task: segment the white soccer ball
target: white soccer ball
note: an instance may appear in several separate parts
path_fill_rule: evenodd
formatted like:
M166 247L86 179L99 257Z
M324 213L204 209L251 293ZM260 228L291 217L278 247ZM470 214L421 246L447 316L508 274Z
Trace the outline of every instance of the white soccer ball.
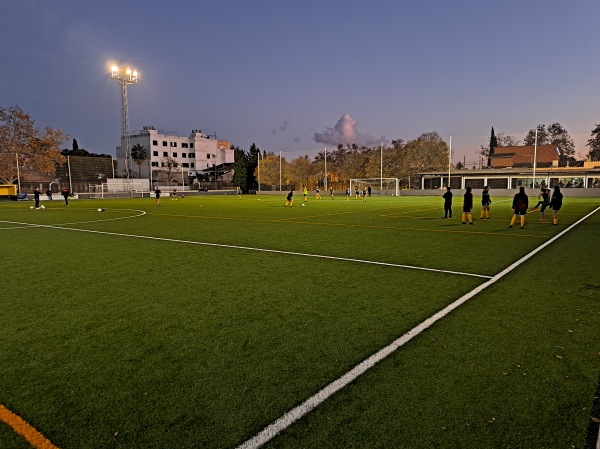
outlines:
M31 207L30 205L30 209L34 209L34 208L33 204Z
M45 209L45 206L43 205L40 206L41 209Z
M302 207L305 207L305 204L302 204Z
M104 210L102 208L98 208L97 210L98 212L102 212Z

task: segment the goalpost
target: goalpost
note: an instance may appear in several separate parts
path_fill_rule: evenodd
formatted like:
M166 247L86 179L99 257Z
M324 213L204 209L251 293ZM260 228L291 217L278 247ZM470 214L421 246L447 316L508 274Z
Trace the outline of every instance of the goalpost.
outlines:
M381 196L399 196L400 185L399 178L358 178L354 179L350 179L350 190L353 195L356 189L362 191L363 188L371 187L372 193Z
M104 198L104 184L99 184L97 185L90 185L89 188L89 198L92 199Z

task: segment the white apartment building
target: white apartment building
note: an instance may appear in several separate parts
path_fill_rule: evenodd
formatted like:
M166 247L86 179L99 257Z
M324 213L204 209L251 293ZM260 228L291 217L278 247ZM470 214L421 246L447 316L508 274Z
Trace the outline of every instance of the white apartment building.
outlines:
M165 182L170 175L172 182L182 183L182 176L187 186L189 176L195 176L196 172L211 172L216 168L234 163L234 150L230 149L230 142L209 137L200 130L194 130L187 136L181 136L171 132L158 130L153 126L144 126L143 130L130 133L130 148L134 147L139 144L146 149L147 159L143 161L132 160L132 174L134 178L150 178L156 181ZM119 175L124 176L124 153L119 145L116 150Z

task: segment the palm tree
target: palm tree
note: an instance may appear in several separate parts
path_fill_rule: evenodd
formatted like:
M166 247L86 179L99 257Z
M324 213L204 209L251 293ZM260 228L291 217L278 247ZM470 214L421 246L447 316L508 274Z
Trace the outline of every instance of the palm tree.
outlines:
M143 146L138 143L131 148L131 156L138 166L138 177L141 178L141 167L143 163L147 158L148 154L144 146Z

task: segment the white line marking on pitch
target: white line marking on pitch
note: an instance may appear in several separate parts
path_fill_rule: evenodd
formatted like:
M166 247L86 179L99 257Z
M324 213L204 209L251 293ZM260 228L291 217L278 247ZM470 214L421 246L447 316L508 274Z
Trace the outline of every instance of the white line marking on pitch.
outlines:
M368 370L386 358L422 332L482 291L499 280L589 217L598 211L599 207L570 226L484 283L447 306L398 338L390 344L369 357L357 365L341 377L331 383L296 407L286 413L250 439L239 445L236 449L256 449L268 442L278 434L318 406L334 394L354 381Z
M406 265L357 259L297 252L260 248L204 242L203 242L157 237L102 231L63 227L59 225L54 225L32 224L0 220L0 222L21 225L25 225L31 227L39 227L98 234L125 237L180 243L235 249L281 254L317 258L367 264L400 268L434 272L490 279L492 276L470 273Z

